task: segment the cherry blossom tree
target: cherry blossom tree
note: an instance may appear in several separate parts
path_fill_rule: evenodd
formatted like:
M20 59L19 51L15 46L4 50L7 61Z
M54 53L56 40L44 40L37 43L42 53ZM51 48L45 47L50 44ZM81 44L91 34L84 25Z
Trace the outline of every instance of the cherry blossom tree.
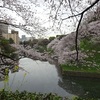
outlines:
M79 58L78 60L78 49L79 51L78 43L78 39L79 29L81 25L82 20L84 17L86 13L90 13L88 11L92 9L93 10L92 8L94 7L94 10L99 7L97 6L100 5L99 2L100 0L92 0L94 1L90 0L92 1L88 0L44 0L50 4L51 12L50 11L51 16L50 16L54 21L54 25L56 25L55 23L60 26L61 29L63 27L61 26L65 23L68 23L68 21L72 22L72 21L74 22L73 25L75 28L76 33L75 42L76 46L75 44L76 52L76 60L78 63ZM69 26L65 27L68 28L68 27Z
M39 18L34 15L38 12L37 11L36 7L39 7L41 2L42 4L42 6L46 6L47 9L44 10L44 12L48 11L50 12L47 12L49 16L49 19L47 18L44 19L52 20L53 24L51 25L53 26L52 28L56 27L56 29L60 30L64 30L66 27L66 31L70 25L70 23L74 23L72 24L71 25L71 29L75 30L76 32L75 42L76 46L75 46L77 54L76 59L78 62L78 38L79 30L81 23L82 20L85 14L88 13L89 10L94 7L95 10L96 6L94 5L98 5L99 1L99 0L65 0L40 0L42 1L36 0L1 0L0 9L0 23L2 23L8 25L15 26L13 27L19 28L26 31L28 33L32 35L32 36L36 34L39 35L44 35L44 33L48 30L43 26L41 25L40 20Z
M8 25L15 27L15 28L19 28L29 34L31 34L31 36L37 35L39 36L44 34L42 33L46 31L45 27L43 27L41 26L38 18L36 17L35 16L36 11L35 7L36 5L30 0L21 0L23 1L17 0L1 0L0 3L0 24L4 24L10 26ZM13 59L10 55L3 53L1 49L4 49L2 48L1 48L3 45L1 44L2 42L2 31L0 28L0 40L1 40L0 42L0 61L5 64L6 64L7 60L6 62L6 58L12 60L12 61L16 61L19 59ZM9 46L11 49L12 47L9 44ZM5 39L4 41L6 41ZM6 45L8 46L8 44Z
M27 0L28 1L22 0L23 1L15 0L2 0L2 5L0 6L1 10L0 8L2 14L0 14L0 23L2 23L13 26L17 28L19 28L32 35L33 36L35 34L39 35L40 34L41 34L46 31L45 27L42 27L39 22L39 19L38 18L34 16L36 12L35 6L32 2L32 5L31 2ZM7 13L8 12L10 13Z

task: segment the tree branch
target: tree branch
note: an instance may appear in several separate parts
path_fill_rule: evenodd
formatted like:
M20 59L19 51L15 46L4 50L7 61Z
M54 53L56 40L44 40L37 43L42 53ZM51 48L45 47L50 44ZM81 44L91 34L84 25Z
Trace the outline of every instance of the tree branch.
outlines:
M5 8L9 10L13 11L19 16L22 18L23 18L21 15L14 10L10 8L2 6L0 6L0 8Z
M79 53L78 53L78 34L79 34L79 31L78 30L79 30L79 26L80 26L84 13L87 11L100 1L99 0L95 0L95 2L91 4L90 6L86 8L84 11L79 14L79 15L81 15L79 22L78 22L77 29L76 29L76 37L75 37L75 43L76 45L75 44L76 52L77 52L77 55L76 55L76 60L78 62L79 58L78 58ZM78 15L78 14L77 15Z
M63 18L62 21L65 20L75 17L76 17L82 14L82 12L74 15L73 15L66 17L68 18Z
M77 63L78 61L78 48L79 50L78 43L78 39L79 29L83 16L83 14L81 14L79 22L77 26L76 32L75 43L76 44L75 47L77 55L76 58Z
M0 56L2 56L10 59L14 61L18 61L9 56L4 54L0 53Z

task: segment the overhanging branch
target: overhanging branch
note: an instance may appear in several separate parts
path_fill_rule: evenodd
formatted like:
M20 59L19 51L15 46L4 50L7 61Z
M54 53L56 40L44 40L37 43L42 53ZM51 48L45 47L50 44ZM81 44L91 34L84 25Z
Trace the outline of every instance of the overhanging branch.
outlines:
M99 0L95 0L95 2L93 3L83 11L80 13L76 15L81 15L80 19L77 26L76 32L75 43L76 45L75 46L77 54L76 57L76 58L77 63L79 59L78 56L79 55L78 48L78 38L79 30L78 32L79 28L79 27L81 23L84 13L86 12L96 4L100 1Z

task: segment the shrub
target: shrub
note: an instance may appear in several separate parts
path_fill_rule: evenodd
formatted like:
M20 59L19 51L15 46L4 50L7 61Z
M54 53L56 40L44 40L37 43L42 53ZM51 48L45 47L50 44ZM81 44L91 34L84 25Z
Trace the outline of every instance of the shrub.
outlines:
M56 38L54 37L49 37L49 40L50 42Z

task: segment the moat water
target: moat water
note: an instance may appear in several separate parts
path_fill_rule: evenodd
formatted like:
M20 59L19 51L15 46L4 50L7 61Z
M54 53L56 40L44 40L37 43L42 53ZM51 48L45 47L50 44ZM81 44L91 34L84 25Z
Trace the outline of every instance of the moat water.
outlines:
M71 97L76 95L82 97L96 98L100 98L100 79L94 79L84 78L68 77L64 76L63 78L58 68L54 65L49 63L50 62L45 62L37 60L33 60L28 58L24 58L19 61L19 66L20 68L18 72L12 73L10 70L9 75L9 76L8 80L0 81L0 89L5 88L7 90L17 91L15 90L23 91L25 90L30 92L45 93L51 93L49 92L55 93L61 96L66 97L64 96Z

